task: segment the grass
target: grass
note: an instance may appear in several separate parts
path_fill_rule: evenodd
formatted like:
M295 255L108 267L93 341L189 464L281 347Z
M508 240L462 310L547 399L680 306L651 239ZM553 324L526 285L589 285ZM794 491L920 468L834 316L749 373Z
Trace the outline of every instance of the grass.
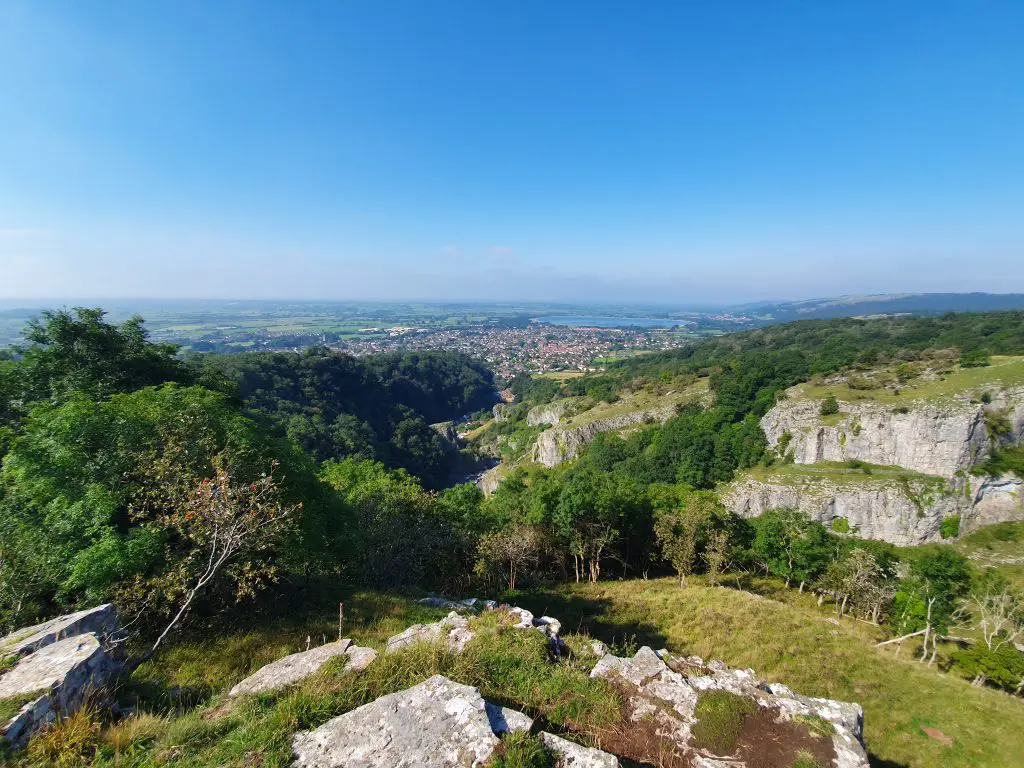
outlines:
M708 379L704 378L697 381L685 388L665 395L659 395L644 391L622 394L619 400L614 403L601 403L566 420L562 426L568 428L585 425L594 421L630 413L680 405L691 402L696 402L708 396Z
M505 737L495 752L488 764L488 768L550 768L555 765L554 757L545 747L538 737L522 733L512 733Z
M696 577L682 590L673 579L631 580L574 586L522 596L518 602L529 609L560 617L566 629L584 632L605 641L634 632L639 642L678 653L720 659L735 667L755 669L763 680L783 682L801 694L859 702L865 709L865 739L875 766L1002 768L1017 765L1024 750L1024 701L991 689L973 688L965 681L919 664L908 656L872 646L883 637L879 628L846 619L839 627L823 620L826 616L812 597L773 587L773 582L755 580L751 586L768 598L724 587L706 587ZM953 746L946 747L921 732L921 725L937 728L953 738Z
M619 718L621 706L615 691L606 681L589 679L588 667L573 660L555 665L549 661L546 637L537 632L526 632L499 625L497 613L476 621L476 635L463 654L456 655L439 645L421 644L396 654L383 655L359 674L344 674L344 659L329 662L319 673L297 685L277 692L227 701L222 694L246 668L290 648L288 642L274 646L274 653L253 653L255 633L229 635L210 643L186 642L162 654L120 692L134 696L141 713L101 728L94 714L91 741L77 752L79 764L96 768L152 768L168 765L185 768L243 767L282 768L291 764L291 739L295 732L317 727L332 718L394 691L403 690L437 674L480 688L486 699L521 710L542 722L547 729L596 734ZM507 743L496 765L527 768L544 765L534 740L518 736ZM398 629L386 611L379 622L370 622L353 634L363 644L379 645ZM52 747L59 738L40 737L47 745L17 757L16 768L37 768L54 764ZM158 680L174 685L194 683L204 690L186 702L169 694L146 697ZM400 602L391 598L366 599L385 607ZM240 659L224 660L224 654L237 655Z
M717 755L727 755L732 753L747 717L757 711L758 707L754 700L723 690L715 690L701 694L698 699L695 712L697 720L692 729L693 743L698 748L709 751Z
M38 691L7 698L0 699L0 725L6 725L25 705L39 697L43 691Z
M1018 589L1024 590L1024 522L1006 522L985 527L960 539L955 545L956 549L980 566L993 568Z
M874 402L896 406L915 400L938 402L950 401L960 394L981 394L984 390L1024 385L1024 357L1016 356L992 356L990 366L975 368L957 368L945 375L934 379L916 378L899 385L899 394L888 388L862 389L852 389L846 383L834 384L801 384L789 391L790 398L822 399L832 394L841 402Z

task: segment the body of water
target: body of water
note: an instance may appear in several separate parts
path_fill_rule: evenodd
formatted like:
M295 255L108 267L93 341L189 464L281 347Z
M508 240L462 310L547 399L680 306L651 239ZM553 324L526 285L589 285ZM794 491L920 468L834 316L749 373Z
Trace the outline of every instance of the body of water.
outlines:
M540 322L576 327L593 327L610 328L634 326L648 328L667 328L677 325L681 321L663 318L619 317L605 316L546 316L538 318Z

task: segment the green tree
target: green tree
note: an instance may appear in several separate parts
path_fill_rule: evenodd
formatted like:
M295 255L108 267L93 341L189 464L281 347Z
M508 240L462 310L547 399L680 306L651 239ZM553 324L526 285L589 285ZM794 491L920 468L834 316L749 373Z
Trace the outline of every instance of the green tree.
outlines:
M780 508L766 511L756 522L757 530L753 545L754 552L769 572L785 580L787 587L795 580L799 581L801 591L806 583L824 572L834 553L834 547L823 525L809 519L807 515L794 508Z
M834 395L828 395L822 400L819 411L822 416L834 415L839 413L839 405L837 399Z

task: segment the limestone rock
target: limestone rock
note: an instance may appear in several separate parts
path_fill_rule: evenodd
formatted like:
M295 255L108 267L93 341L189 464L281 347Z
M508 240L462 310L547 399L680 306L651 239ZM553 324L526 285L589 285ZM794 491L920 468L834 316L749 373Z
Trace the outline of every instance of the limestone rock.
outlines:
M117 625L116 609L110 604L104 604L93 608L58 617L43 623L18 630L0 639L0 657L20 657L63 639L92 632L102 638L113 633Z
M487 702L485 702L485 708L492 731L495 735L501 735L512 732L529 732L533 726L533 720L525 714L516 710Z
M664 422L676 412L675 403L651 409L633 411L597 419L578 426L554 427L543 432L538 436L532 451L531 460L542 464L547 467L552 467L575 458L583 448L595 439L598 434L622 429L644 423Z
M557 755L559 768L618 768L619 762L615 756L599 750L582 746L547 732L541 732L539 736L545 747Z
M558 424L562 417L572 410L580 398L564 398L531 408L527 414L526 421L528 426L551 425Z
M840 403L840 413L834 422L823 422L820 413L821 400L783 399L762 418L761 425L772 448L776 447L785 432L791 435L787 452L792 452L796 464L810 464L826 461L842 462L855 459L876 464L899 466L926 474L951 477L961 470L967 470L987 455L989 440L982 405L973 403L967 397L940 403L908 400L906 413L898 412L889 405L868 402Z
M447 617L436 623L424 625L420 624L413 625L387 641L385 653L391 653L422 642L436 642L444 638L449 648L457 653L461 653L473 636L473 632L468 628L468 619L453 610Z
M461 768L484 765L499 742L492 730L484 701L478 689L456 683L439 675L409 689L386 696L333 719L314 730L296 734L292 743L295 768Z
M355 646L350 639L344 639L314 648L310 650L289 655L263 667L234 686L229 692L229 696L260 693L281 688L307 678L317 672L330 660L339 656L347 656L348 660L344 669L348 672L363 670L376 658L377 654L375 650Z
M87 695L99 695L118 671L118 665L103 649L97 636L91 633L73 636L47 644L19 661L14 667L0 677L0 699L18 697L39 692L39 696L24 706L10 722L0 725L0 738L5 739L17 747L23 747L30 735L60 715L74 713L83 703Z
M912 546L941 540L940 528L944 518L954 515L961 515L961 533L966 534L982 526L1000 522L1024 520L1024 481L1010 474L998 478L982 477L930 478L908 479L877 472L870 474L833 474L809 467L803 472L769 472L762 475L742 474L719 491L723 502L730 511L742 517L756 517L773 508L796 507L813 519L830 527L836 518L844 518L857 537L884 540L900 546Z
M595 667L590 676L618 681L632 691L627 701L631 719L636 722L644 720L653 722L657 735L673 745L682 754L688 754L694 764L712 768L720 763L713 756L696 754L690 743L698 698L702 692L721 690L752 699L761 707L775 709L786 722L801 717L818 716L831 723L835 730L832 741L836 756L832 768L868 768L867 755L862 742L863 710L856 704L798 696L783 685L763 685L752 670L732 669L720 661L704 662L696 657L677 659L666 652L657 653L643 646L631 660L606 655Z

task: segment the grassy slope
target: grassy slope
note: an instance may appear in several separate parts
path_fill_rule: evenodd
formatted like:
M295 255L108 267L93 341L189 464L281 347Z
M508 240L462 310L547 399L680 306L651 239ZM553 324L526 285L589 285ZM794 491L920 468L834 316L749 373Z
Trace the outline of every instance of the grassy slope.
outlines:
M974 393L979 394L987 388L1024 386L1024 357L1006 357L992 357L991 365L977 368L958 368L941 379L929 380L921 378L912 380L900 386L900 395L883 388L867 390L850 389L846 384L799 385L789 391L789 396L795 399L804 398L821 399L831 394L841 401L850 402L866 401L898 406L916 399L938 402L947 401L962 393Z
M522 596L520 604L559 617L568 631L585 630L603 640L635 638L638 643L723 660L733 666L754 668L764 680L783 682L802 694L857 701L865 708L865 735L874 766L959 767L993 768L1019 765L1024 749L1024 702L993 690L971 688L967 682L915 663L906 648L902 658L895 658L893 652L872 647L880 636L874 627L845 620L840 627L828 622L811 597L779 592L785 603L722 587L691 586L681 591L672 579L608 582ZM945 747L920 732L923 724L938 729L954 739L953 747Z
M639 411L644 411L695 402L708 397L708 379L701 379L689 387L663 395L659 395L644 391L622 394L619 400L614 403L598 403L590 408L564 421L559 425L569 428L583 425L597 420Z
M977 565L985 567L993 567L1019 589L1024 590L1024 522L1009 522L986 527L967 536L957 542L956 548L973 561Z

